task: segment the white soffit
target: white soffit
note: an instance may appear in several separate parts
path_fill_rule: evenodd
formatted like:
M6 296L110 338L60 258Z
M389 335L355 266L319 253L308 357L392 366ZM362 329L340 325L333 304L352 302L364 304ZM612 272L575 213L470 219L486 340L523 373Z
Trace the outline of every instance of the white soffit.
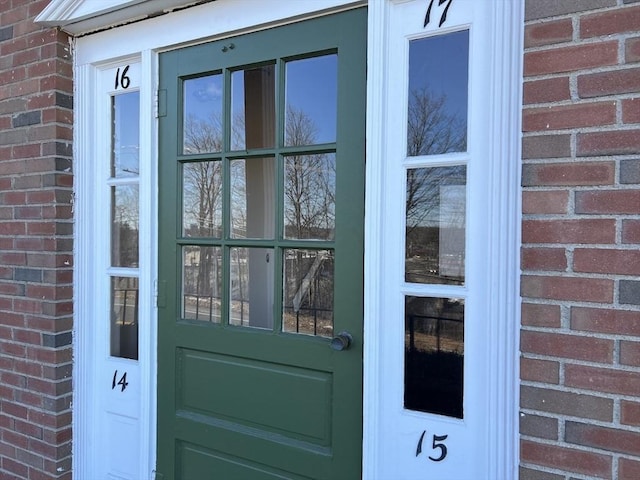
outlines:
M203 3L203 0L52 0L49 4L35 19L35 23L48 27L58 27L73 35L80 35L146 18L188 6Z

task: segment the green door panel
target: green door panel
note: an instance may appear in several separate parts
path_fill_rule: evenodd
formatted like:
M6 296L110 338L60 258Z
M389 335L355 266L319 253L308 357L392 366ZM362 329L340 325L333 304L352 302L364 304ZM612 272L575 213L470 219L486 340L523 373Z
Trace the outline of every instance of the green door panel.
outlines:
M158 372L157 471L165 480L302 479L348 480L361 478L362 448L362 361L366 47L366 8L359 8L293 24L161 53L159 61L161 99L159 125L159 283L162 287L162 300L158 305ZM308 59L313 68L335 62L335 86L318 83L303 95L293 90L293 72L304 68ZM335 136L314 144L313 138L323 138L323 123L310 125L300 141L286 143L291 126L309 125L311 115L288 106L298 97L325 116L320 120L335 126ZM196 150L186 141L195 126L209 133L207 146ZM343 352L330 349L331 337L345 331L352 335L353 343ZM325 90L336 97L336 110L326 109L319 100ZM248 150L233 150L237 130L243 133ZM202 104L220 112L205 122ZM241 120L235 119L234 105L242 101ZM294 197L296 182L304 184L299 197ZM238 95L237 79L247 91Z

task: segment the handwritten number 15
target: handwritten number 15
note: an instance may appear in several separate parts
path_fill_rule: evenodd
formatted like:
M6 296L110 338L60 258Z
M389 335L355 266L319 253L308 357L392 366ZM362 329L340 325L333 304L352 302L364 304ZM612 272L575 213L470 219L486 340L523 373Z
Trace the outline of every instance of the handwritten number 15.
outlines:
M432 440L432 450L439 450L440 452L439 456L435 457L431 456L427 457L432 461L437 462L444 460L448 452L446 444L442 442L447 439L448 435L433 435ZM420 437L416 450L416 457L422 453L422 447L426 431L424 431Z

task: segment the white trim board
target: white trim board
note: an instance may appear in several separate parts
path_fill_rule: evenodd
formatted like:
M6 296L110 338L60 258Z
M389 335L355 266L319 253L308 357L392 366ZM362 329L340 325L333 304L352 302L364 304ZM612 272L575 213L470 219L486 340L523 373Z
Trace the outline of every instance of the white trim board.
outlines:
M52 0L36 18L35 22L43 26L54 27L59 27L66 32L76 36L128 23L189 6L203 1L172 0Z

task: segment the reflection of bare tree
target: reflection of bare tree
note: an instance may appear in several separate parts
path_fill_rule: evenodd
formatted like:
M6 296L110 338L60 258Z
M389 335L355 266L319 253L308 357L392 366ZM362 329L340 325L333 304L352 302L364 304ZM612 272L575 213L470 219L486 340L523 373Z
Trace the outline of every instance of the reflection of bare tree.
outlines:
M184 177L184 210L185 234L192 236L220 237L221 231L222 201L222 167L220 161L206 161L185 164L183 173Z
M335 224L335 186L336 170L335 153L305 153L285 156L284 183L284 212L285 234L288 238L305 239L333 239ZM292 326L288 322L285 330L330 335L332 328L333 290L333 252L293 249L285 255L285 310L294 312L300 326ZM222 234L222 210L223 188L222 165L221 161L201 161L196 160L184 164L183 174L184 190L183 198L184 234L188 236L202 236L220 238ZM218 249L194 247L188 250L191 255L189 277L185 276L185 295L192 296L196 306L201 299L216 291L219 280L219 253ZM237 238L247 236L248 206L247 176L248 162L267 161L273 158L250 158L230 161L229 191L232 237ZM218 152L223 150L222 122L216 117L205 119L188 116L184 126L184 152L188 154ZM230 259L231 285L236 316L241 319L247 314L245 304L248 286L248 250L234 247ZM292 147L309 147L315 144L318 130L311 117L304 111L289 107L286 113L286 144ZM244 148L245 120L244 115L237 115L233 122L232 135L232 148Z
M447 112L447 95L434 96L426 88L411 91L408 110L408 139L407 152L409 156L442 154L453 152L460 152L466 150L466 123L456 115Z
M306 154L286 156L285 179L285 214L286 236L294 238L318 238L329 239L333 237L333 230L335 219L335 154ZM287 143L292 146L313 145L315 141L317 129L312 120L304 111L289 107L287 111L286 126Z
M212 115L209 119L198 118L190 114L185 121L184 130L184 149L185 153L192 154L213 152L217 152L221 151L222 145L222 127L220 118L216 115Z
M457 229L464 228L464 201L443 203L442 193L447 186L466 185L466 167L462 165L444 167L414 168L407 170L406 197L406 246L407 268L415 263L415 268L427 272L435 273L438 268L441 249L439 245L442 232L446 229ZM448 112L446 95L434 96L424 88L410 92L408 116L407 156L422 156L466 151L466 122L454 114Z
M219 237L221 233L222 211L222 166L220 161L203 161L184 164L183 175L184 188L183 207L185 236ZM221 151L222 146L222 132L220 118L215 115L208 119L202 119L189 115L184 124L184 152L192 154ZM218 296L218 264L217 251L212 248L199 248L194 251L197 257L192 260L197 269L194 279L186 278L184 280L195 280L195 284L185 285L185 292L200 297Z
M446 111L446 105L447 99L445 95L434 96L425 88L411 91L409 102L408 117L407 156L417 156L441 154L466 151L466 123L457 116ZM442 184L464 184L463 166L447 168L428 168L410 169L407 173L407 193L406 204L407 226L408 232L424 222L427 218L439 204L439 189ZM452 180L451 175L458 178Z
M133 185L125 186L112 187L112 237L111 241L112 249L112 266L138 267L138 259L139 218L138 201L138 187Z
M336 172L335 153L320 154L309 153L285 157L284 196L285 235L290 238L300 238L333 239L335 220L335 186ZM283 329L289 331L318 335L331 336L333 328L333 251L321 251L289 250L285 257L285 306L292 314L285 314ZM285 139L288 146L308 146L316 143L317 127L307 113L289 106L286 113Z

